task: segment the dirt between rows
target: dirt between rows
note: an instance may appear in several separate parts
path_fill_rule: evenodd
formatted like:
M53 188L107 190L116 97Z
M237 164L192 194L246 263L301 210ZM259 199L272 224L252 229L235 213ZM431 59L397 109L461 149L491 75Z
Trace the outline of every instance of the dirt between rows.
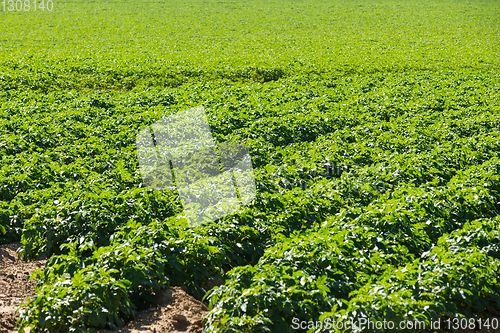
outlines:
M208 311L207 306L186 293L181 288L175 287L155 294L155 300L148 309L139 312L137 318L118 330L99 330L98 333L115 333L119 332L126 333L144 332L167 333L201 333L203 329L202 319ZM38 268L44 268L46 260L27 262L19 260L16 250L21 247L20 243L0 245L0 333L17 333L16 322L19 317L15 312L28 296L34 294L36 282L27 280L31 273Z
M20 316L15 314L17 307L23 303L26 298L34 292L36 281L27 281L31 273L38 268L43 268L45 264L45 260L30 262L25 262L19 259L16 250L22 245L19 243L0 246L0 332L15 332L16 320Z
M192 333L201 333L203 329L202 319L208 311L206 305L188 294L178 287L161 292L155 295L155 300L149 309L140 312L137 318L129 323L124 327L117 330L100 330L96 333L114 333L118 332L127 333L145 332L164 333L175 333L179 332Z
M162 333L202 333L203 329L202 319L208 311L207 306L177 287L157 293L154 300L148 309L139 312L137 318L118 330L98 330L97 333L141 333L145 332ZM16 251L22 245L18 243L0 246L0 333L17 333L16 322L19 317L15 312L28 296L34 294L36 281L29 281L28 278L35 269L44 267L46 260L42 260L31 262L25 262L19 259ZM462 330L461 333L500 333L500 328L496 329L470 330Z

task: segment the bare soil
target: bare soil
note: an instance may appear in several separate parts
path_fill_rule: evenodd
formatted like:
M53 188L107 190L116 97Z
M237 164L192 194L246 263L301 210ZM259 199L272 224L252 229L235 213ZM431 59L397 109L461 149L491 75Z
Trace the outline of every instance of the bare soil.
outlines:
M19 305L21 305L28 296L33 294L35 289L36 281L29 281L28 279L31 273L38 268L43 268L45 264L45 260L41 260L32 262L25 262L19 259L16 251L21 245L19 242L14 244L4 245L0 246L0 333L11 332L16 332L15 328L16 322L19 317L15 312Z
M155 296L155 300L150 308L141 312L137 318L118 330L101 330L97 333L114 333L118 332L123 333L151 332L158 333L178 333L182 332L187 333L201 333L203 329L202 319L208 311L206 305L188 294L178 287L173 288L159 293Z
M118 330L100 330L99 333L136 332L201 333L203 329L202 320L208 310L205 304L184 292L181 288L176 287L165 291L160 292L155 296L155 300L148 309L140 312L137 318ZM17 249L21 247L20 243L0 245L0 333L10 333L17 332L16 322L20 315L15 311L25 300L29 296L34 294L36 282L27 280L31 273L38 268L44 268L46 260L42 260L31 262L26 262L18 259Z

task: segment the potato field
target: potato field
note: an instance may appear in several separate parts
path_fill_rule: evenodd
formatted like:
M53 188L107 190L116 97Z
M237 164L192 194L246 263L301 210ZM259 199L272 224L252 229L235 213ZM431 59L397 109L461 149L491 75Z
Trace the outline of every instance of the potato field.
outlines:
M86 332L123 327L161 290L179 286L209 306L202 330L207 333L259 332L434 332L432 322L441 321L441 330L458 332L463 328L447 324L464 320L478 328L497 329L500 309L500 2L495 0L338 0L259 0L83 1L79 0L24 2L21 11L14 0L0 4L0 244L21 243L23 261L47 259L45 265L30 275L38 281L35 293L22 304L16 330L36 332ZM137 133L164 117L203 105L214 139L219 143L237 143L249 148L257 192L252 202L218 220L188 228L179 216L184 211L177 190L158 190L145 186L139 170L136 142ZM374 322L394 322L396 327L326 327L325 323L356 323L368 319ZM426 328L397 329L400 322L424 322Z

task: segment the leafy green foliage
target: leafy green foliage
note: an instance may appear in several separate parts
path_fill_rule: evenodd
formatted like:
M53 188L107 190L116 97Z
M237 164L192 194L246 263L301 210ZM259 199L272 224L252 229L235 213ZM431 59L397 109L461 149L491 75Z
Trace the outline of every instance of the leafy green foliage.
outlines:
M353 293L347 308L322 314L322 318L329 317L351 319L367 316L373 320L390 320L397 323L403 320L425 320L429 325L429 320L435 320L446 317L461 316L471 318L479 313L484 313L488 308L497 310L500 305L498 277L500 242L498 228L499 218L477 220L466 224L464 228L443 236L431 250L422 254L420 259L398 268L390 266L376 281L367 284Z
M44 271L38 273L37 295L26 301L19 325L37 331L88 331L98 327L116 328L131 318L153 293L170 286L183 286L196 297L209 302L211 310L206 319L207 332L291 332L292 319L315 321L326 318L356 319L365 314L373 320L433 319L449 316L491 316L500 308L499 263L500 155L498 4L494 1L462 2L352 1L232 2L190 0L188 5L175 1L160 5L152 2L117 4L100 2L59 4L50 21L39 13L7 19L3 27L8 42L0 56L0 243L22 240L25 259L49 258ZM250 149L258 193L253 203L220 220L189 230L178 216L182 210L177 191L154 191L144 187L138 168L135 143L137 131L170 114L203 104L216 141L242 144ZM11 36L25 35L21 44ZM66 14L72 12L71 30Z

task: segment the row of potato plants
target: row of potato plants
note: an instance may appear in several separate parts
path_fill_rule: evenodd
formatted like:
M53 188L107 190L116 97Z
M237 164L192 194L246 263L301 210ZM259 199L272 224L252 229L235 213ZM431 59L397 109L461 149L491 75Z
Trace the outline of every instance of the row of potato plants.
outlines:
M354 214L346 209L331 217L317 230L280 239L279 243L267 249L257 265L236 268L229 272L226 284L210 292L211 311L207 317L208 331L226 332L241 331L264 332L293 332L292 323L295 318L307 322L321 321L329 316L335 320L357 322L364 317L376 321L425 320L428 326L430 321L458 315L470 318L482 315L493 315L500 304L498 280L498 267L500 263L499 212L500 187L499 160L496 158L479 166L473 166L455 176L446 186L440 187L429 185L399 189L374 201Z

